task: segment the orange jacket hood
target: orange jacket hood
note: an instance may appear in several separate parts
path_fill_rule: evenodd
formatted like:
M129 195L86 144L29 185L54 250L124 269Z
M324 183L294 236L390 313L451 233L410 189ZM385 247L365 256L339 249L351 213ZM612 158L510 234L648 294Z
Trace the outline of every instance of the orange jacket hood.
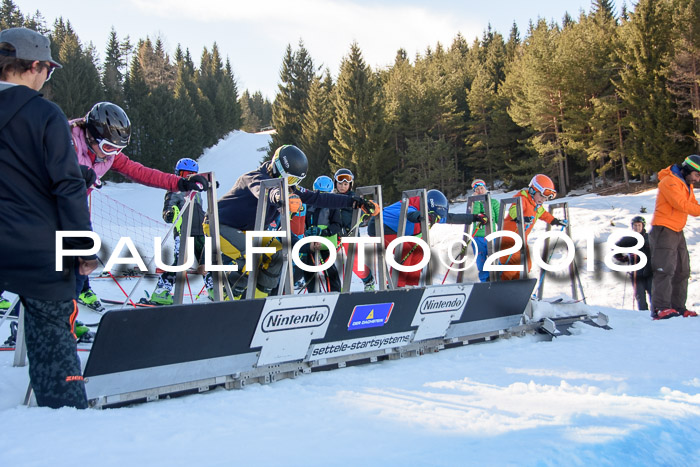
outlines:
M700 216L700 206L696 200L692 185L690 186L686 183L678 165L672 165L658 172L659 181L658 186L658 192L654 214L652 221L652 225L664 226L679 233L686 225L688 215Z

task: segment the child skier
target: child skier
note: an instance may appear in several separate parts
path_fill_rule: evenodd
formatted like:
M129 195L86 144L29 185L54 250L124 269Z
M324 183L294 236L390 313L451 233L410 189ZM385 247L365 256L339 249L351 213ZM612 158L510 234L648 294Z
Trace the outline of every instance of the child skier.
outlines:
M334 188L336 193L345 194L350 196L354 195L354 175L350 169L342 168L337 170L334 176ZM355 255L353 267L353 271L363 282L365 291L371 291L375 290L375 281L370 268L365 264L361 269L358 264L358 255ZM353 209L349 208L344 208L340 210L341 216L341 236L351 235L353 227L352 223L353 213ZM341 242L342 247L346 256L348 256L350 244Z
M478 275L480 282L489 282L489 272L483 270L487 255L487 243L485 239L485 226L481 226L474 232L473 236L477 249L477 255L476 262L478 270ZM496 232L496 224L500 210L500 205L499 200L491 199L491 206L492 216L488 216L484 207L484 203L480 201L474 202L472 209L473 214L483 213L491 218L492 231ZM485 195L488 191L486 187L486 183L481 179L475 179L472 183L472 188L475 195Z
M644 243L641 248L641 252L646 255L647 261L646 265L642 269L629 273L632 278L637 303L639 311L649 310L646 298L647 294L651 303L653 271L651 265L651 253L648 233L645 231L646 221L642 216L634 216L631 221L631 226L632 230L642 235L644 239ZM619 253L613 256L620 263L638 264L640 259L636 254L625 254ZM634 247L638 241L634 237L626 236L619 240L615 245L626 248Z
M459 214L449 213L449 203L444 194L438 190L432 189L427 192L428 216L428 223L430 228L437 223L460 224L468 224L476 222L481 226L485 225L489 218L483 214ZM401 207L401 202L397 202L384 209L383 214L384 228L385 234L384 241L385 247L397 237ZM406 227L403 236L421 236L421 222L423 214L420 210L420 196L409 198ZM410 266L420 263L423 258L423 250L416 244L405 242L403 246L401 265ZM397 287L414 286L419 284L421 271L400 272ZM375 236L376 230L373 218L368 227L368 235Z
M554 218L543 206L544 201L555 199L557 193L553 182L547 175L537 174L531 180L528 188L520 191L515 197L521 198L524 226L524 239L528 272L532 268L527 243L528 236L539 218L552 225L567 226L569 221ZM518 233L518 224L521 220L517 218L517 204L512 204L509 209L503 224L503 229ZM501 264L517 265L521 264L521 252L517 251L509 256L501 258ZM516 280L520 278L520 271L504 271L501 275L501 280ZM514 246L514 240L504 236L501 243L501 250Z
M205 215L202 205L201 194L196 193L190 204L192 210L191 235L194 244L195 258L201 262L202 255L204 248L204 233L202 225ZM176 272L165 272L160 275L156 289L150 297L150 302L160 305L169 305L173 303L173 290ZM165 222L173 223L180 214L185 203L185 197L182 193L168 191L165 195L162 216ZM191 158L183 158L178 161L175 168L175 173L182 178L199 173L199 164ZM181 228L182 218L176 223L173 233L175 241L174 252L175 257L173 265L177 264L180 247ZM205 275L205 283L209 297L213 301L213 280L210 272Z
M341 210L315 206L308 206L306 213L306 227L305 236L320 236L326 238L332 242L335 248L338 248L338 234L342 231L341 220ZM331 255L325 244L320 243L305 244L301 249L304 254L304 263L314 265L315 252L319 251L319 260L325 263ZM333 263L324 273L328 280L325 286L325 291L341 291L341 283L337 268ZM313 187L316 191L328 193L333 191L333 180L327 176L320 176L315 181ZM314 282L317 278L317 273L304 271L304 279L309 291L314 290Z

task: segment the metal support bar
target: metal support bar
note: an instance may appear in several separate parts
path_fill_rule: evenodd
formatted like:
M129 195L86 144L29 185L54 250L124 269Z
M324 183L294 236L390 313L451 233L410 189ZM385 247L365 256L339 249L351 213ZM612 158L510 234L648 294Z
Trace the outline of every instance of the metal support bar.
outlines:
M285 234L281 239L282 247L282 253L284 261L278 288L278 295L285 294L291 294L293 285L293 267L290 248L291 244L291 231L288 198L289 186L286 177L266 180L261 181L254 230L258 231L262 231L266 229L265 221L268 207L269 192L276 188L280 190L280 225ZM250 299L254 298L259 270L257 266L258 261L252 271L248 271L249 276L246 294L246 298ZM252 247L260 247L262 243L262 238L258 237L253 239ZM246 256L250 254L250 252L246 252Z
M25 326L24 322L25 310L24 305L20 302L17 333L15 343L14 361L13 364L14 367L22 367L26 366L26 360L27 352L25 336Z
M521 264L523 267L523 271L521 275L522 279L528 279L527 262L527 243L525 235L524 217L522 205L520 197L512 197L514 198L500 199L500 212L497 231L503 230L503 226L506 213L510 210L505 208L512 204L516 204L516 220L520 220L517 223L517 233L520 237L523 243L521 251ZM496 251L500 251L501 240L499 237L497 249L495 248ZM500 274L495 274L497 280L500 280Z
M572 296L574 300L578 300L578 293L576 285L576 275L575 264L573 261L569 266L569 274L571 285ZM564 213L563 219L570 220L568 203L564 202L556 203L548 205L549 214L553 214L556 209L563 209ZM540 300L543 296L544 285L546 277L546 271L543 270L540 275L539 284L537 290L537 296ZM549 258L549 249L550 239L546 238L542 254L542 259L546 262ZM566 234L571 239L571 227L569 223L565 228ZM552 226L548 223L546 229L547 232L551 231Z
M386 290L387 284L388 271L385 259L386 250L384 244L384 234L383 213L381 210L375 218L375 230L381 242L374 249L378 256L377 261L378 267L376 271L376 278L379 290ZM348 248L348 253L344 267L343 283L341 291L346 292L350 291L351 282L352 278L355 256L360 245L356 244L352 245ZM354 192L359 196L370 197L379 207L383 206L382 190L380 185L372 185L374 186L357 187ZM359 221L361 213L361 209L355 209L353 213L351 225L358 226L349 235L355 237L359 236Z
M204 175L208 177L210 186L207 192L207 211L206 216L209 226L209 233L211 240L212 251L208 252L212 265L222 266L223 262L219 229L218 202L215 177L213 171ZM223 293L224 287L229 298L233 300L233 294L225 272L223 271L215 271L212 273L213 285L213 297L214 301L222 301L224 297Z
M188 247L191 240L192 222L195 200L198 195L195 191L188 194L190 201L182 215L182 221L180 233L180 241L178 257L176 263L177 266L181 266L187 262L188 251ZM176 275L173 294L173 304L183 304L183 298L187 271L178 271Z
M485 214L488 218L488 222L485 228L485 236L490 235L493 231L492 225L493 213L490 192L483 195L475 195L467 197L466 213L473 213L473 204L478 201L484 202L484 210ZM472 236L475 230L472 224L465 224L464 229L464 233L470 236ZM462 283L464 271L460 270L457 275L456 283ZM489 247L490 243L487 242L487 257L493 252L493 248ZM490 280L494 280L495 278L493 270L490 274ZM469 254L466 250L461 257L465 257Z
M421 221L420 221L422 240L430 246L428 216L427 191L424 189L402 191L401 206L397 235L397 238L405 235L409 202L410 198L418 196L420 198L419 203L421 215ZM419 285L432 285L432 272L429 262L421 274ZM394 255L395 261L400 264L402 263L403 248L396 248ZM399 271L394 269L392 276L394 284L398 284Z

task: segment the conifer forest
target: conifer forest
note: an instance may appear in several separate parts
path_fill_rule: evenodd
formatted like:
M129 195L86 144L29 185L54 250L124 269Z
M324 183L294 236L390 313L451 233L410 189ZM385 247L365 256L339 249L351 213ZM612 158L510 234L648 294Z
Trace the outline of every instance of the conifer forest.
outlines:
M258 91L238 89L234 64L224 57L215 42L197 54L179 43L172 57L158 38L124 38L112 27L107 44L84 44L66 16L49 25L40 12L23 12L10 0L1 0L0 30L21 25L50 36L53 57L64 66L42 89L44 96L58 104L70 119L84 116L97 101L111 101L123 107L132 121L132 139L125 153L141 163L170 173L179 157L196 157L235 128L251 132L274 127L266 158L281 144L297 144L309 158L309 172L302 185L310 188L315 178L345 166L354 172L358 185L382 184L385 204L396 201L403 189L438 188L451 198L468 192L472 178L483 178L492 187L497 180L512 190L526 185L534 173L549 174L562 194L587 183L604 186L614 182L646 181L660 169L700 151L700 0L640 0L633 6L616 9L612 0L592 0L588 11L562 17L558 23L532 18L527 30L493 31L489 25L478 38L468 39L457 33L450 44L426 44L424 51L412 57L399 48L392 64L374 70L365 62L359 43L348 44L338 71L317 66L302 40L288 46L282 55L277 92L272 102Z

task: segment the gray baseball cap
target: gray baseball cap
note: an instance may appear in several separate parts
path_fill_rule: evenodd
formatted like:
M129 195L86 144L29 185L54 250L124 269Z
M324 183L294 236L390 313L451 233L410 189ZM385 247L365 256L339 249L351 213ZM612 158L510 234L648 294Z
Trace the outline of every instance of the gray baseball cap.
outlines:
M5 42L10 44L16 49L15 58L33 61L48 61L52 66L60 68L63 66L51 58L50 41L48 38L33 30L26 28L17 27L0 31L0 43Z

